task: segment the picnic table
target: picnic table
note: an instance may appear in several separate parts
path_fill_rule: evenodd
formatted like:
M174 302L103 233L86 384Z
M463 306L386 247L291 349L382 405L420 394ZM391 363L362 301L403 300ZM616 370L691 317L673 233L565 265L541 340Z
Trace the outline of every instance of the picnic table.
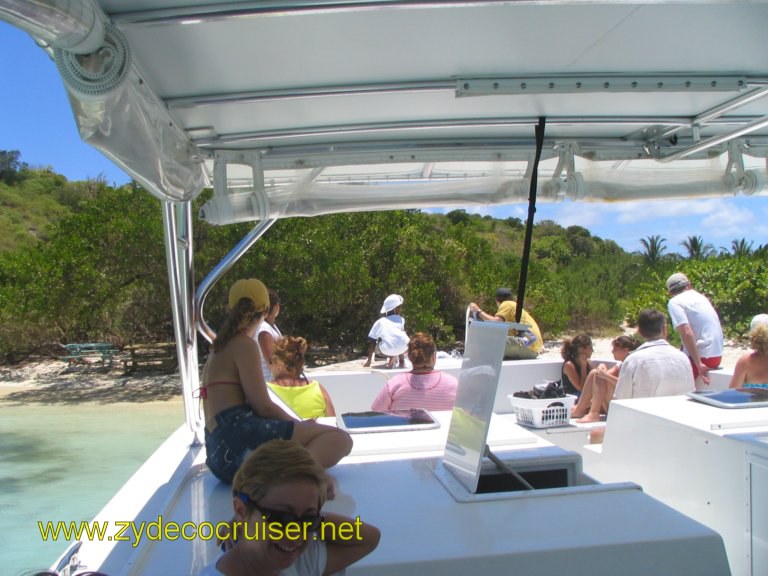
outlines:
M111 368L113 363L114 356L120 352L115 348L113 344L105 342L97 342L93 343L80 343L64 344L68 354L61 358L68 363L68 368L85 367L89 368L98 365L103 368Z
M175 342L165 342L161 343L139 344L128 345L123 348L123 352L128 354L127 358L123 359L124 374L130 374L139 369L150 370L159 370L165 372L172 372L176 370L178 366L178 362Z

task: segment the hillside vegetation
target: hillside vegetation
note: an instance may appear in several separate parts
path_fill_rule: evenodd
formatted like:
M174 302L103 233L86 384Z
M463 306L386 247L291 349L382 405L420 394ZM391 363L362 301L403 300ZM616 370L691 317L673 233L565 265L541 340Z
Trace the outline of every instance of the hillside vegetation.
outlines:
M284 334L304 335L312 345L361 350L384 297L393 291L404 295L408 332L429 331L443 347L463 338L467 302L477 301L487 310L493 310L493 295L497 286L518 286L525 224L517 218L502 220L454 211L444 215L401 210L279 220L208 296L205 317L215 330L225 312L226 292L234 278L257 277L279 292L284 306L278 322ZM61 354L60 343L106 340L120 346L131 343L169 340L173 337L160 202L135 184L113 189L102 181L72 182L47 170L31 170L21 162L18 152L0 152L0 194L4 243L0 248L0 356L8 363L36 354ZM744 335L750 318L763 310L768 298L768 266L764 247L741 245L742 251L714 253L691 253L688 259L666 255L663 237L644 238L645 253L629 254L611 240L598 238L580 226L564 228L548 220L535 224L525 304L549 338L564 332L612 333L644 307L666 308L665 278L674 271L685 271L700 291L711 297L730 336ZM195 275L198 282L252 228L248 225L216 226L194 222ZM210 195L209 191L196 200L194 212Z

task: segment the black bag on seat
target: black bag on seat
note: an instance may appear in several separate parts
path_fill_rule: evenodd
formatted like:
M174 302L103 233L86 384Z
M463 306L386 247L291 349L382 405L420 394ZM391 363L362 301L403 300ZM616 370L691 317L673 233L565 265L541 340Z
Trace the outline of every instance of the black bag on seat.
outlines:
M536 385L529 391L513 392L514 397L530 399L564 398L566 395L565 390L560 379L555 381L549 381L544 384Z

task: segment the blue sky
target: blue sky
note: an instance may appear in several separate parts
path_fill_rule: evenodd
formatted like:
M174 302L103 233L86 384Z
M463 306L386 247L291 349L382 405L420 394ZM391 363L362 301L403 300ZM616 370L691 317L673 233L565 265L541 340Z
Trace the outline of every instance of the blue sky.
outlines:
M0 76L3 80L0 90L0 150L19 150L23 161L34 167L48 167L72 180L83 180L103 175L109 184L123 184L130 180L129 176L100 153L80 140L62 82L53 63L28 35L0 21L0 51L4 56L0 61ZM570 202L538 205L536 220L550 219L563 226L579 225L585 227L594 235L613 240L629 251L641 250L639 239L654 235L662 235L669 251L683 251L679 244L689 236L698 235L716 248L729 247L734 239L745 238L756 246L768 243L768 197L738 197L710 199L603 204ZM528 206L517 204L478 211L500 218L517 217L526 220Z
M33 167L48 167L72 180L83 180L104 174L109 184L122 184L130 181L130 177L99 152L81 141L62 81L59 76L54 63L43 50L36 45L29 35L4 22L0 22L0 54L4 55L0 62L0 76L3 80L0 90L0 109L2 113L0 124L0 150L20 150L21 160Z

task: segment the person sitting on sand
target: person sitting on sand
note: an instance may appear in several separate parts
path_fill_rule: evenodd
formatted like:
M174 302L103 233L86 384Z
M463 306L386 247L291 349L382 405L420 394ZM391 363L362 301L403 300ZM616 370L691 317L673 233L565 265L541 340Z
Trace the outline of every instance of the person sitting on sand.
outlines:
M619 336L612 341L612 353L616 363L610 369L603 363L589 373L578 401L572 412L572 418L578 418L577 422L582 423L599 422L601 413L607 413L609 401L613 396L621 365L631 351L638 347L639 341L628 336Z
M388 357L387 368L394 368L397 360L399 359L399 368L405 368L405 362L404 355L408 347L409 339L405 331L405 319L400 315L401 307L404 301L403 297L397 294L391 294L386 298L380 311L384 316L374 323L368 335L368 346L367 359L363 367L369 367L376 352Z
M235 516L231 524L229 534L232 545L216 562L205 567L199 576L240 576L260 574L281 574L299 576L317 576L343 572L345 568L372 552L378 545L381 535L379 529L370 524L334 513L321 513L327 489L324 470L308 450L296 442L285 440L273 440L262 445L247 457L235 476L232 486L232 499ZM347 527L354 527L355 538L345 538Z
M253 338L270 304L266 285L256 279L244 279L236 281L229 291L229 312L212 344L212 350L203 370L200 394L203 404L205 421L206 463L213 474L224 482L231 482L237 470L250 452L265 442L278 438L295 440L307 448L324 468L330 468L351 451L353 441L347 433L334 427L321 425L313 421L296 421L271 400L261 368L259 347Z
M521 313L520 323L529 326L528 330L524 332L510 329L503 358L511 360L528 359L535 359L543 347L543 341L539 327L535 320L524 308ZM501 287L496 290L495 298L497 309L493 316L481 310L478 304L471 302L468 307L476 320L489 321L515 323L517 315L517 302L513 300L511 288Z
M307 343L303 337L284 336L274 344L271 364L274 377L268 385L281 399L303 419L309 419L327 416L335 416L335 410L328 392L317 380L309 381L304 374L305 358Z
M739 358L735 366L733 375L729 384L729 388L761 388L768 389L768 314L760 314L753 318L750 325L749 340L752 351L746 353Z
M589 362L593 351L593 347L591 339L587 334L580 334L572 338L565 338L562 344L561 351L561 355L564 361L562 369L562 384L567 394L580 395L587 379L594 366Z
M390 379L374 400L371 407L374 411L381 411L420 408L431 410L451 410L454 404L458 385L458 381L454 376L434 369L436 362L436 346L431 336L425 333L416 333L408 345L408 356L413 367L410 372L399 374Z

